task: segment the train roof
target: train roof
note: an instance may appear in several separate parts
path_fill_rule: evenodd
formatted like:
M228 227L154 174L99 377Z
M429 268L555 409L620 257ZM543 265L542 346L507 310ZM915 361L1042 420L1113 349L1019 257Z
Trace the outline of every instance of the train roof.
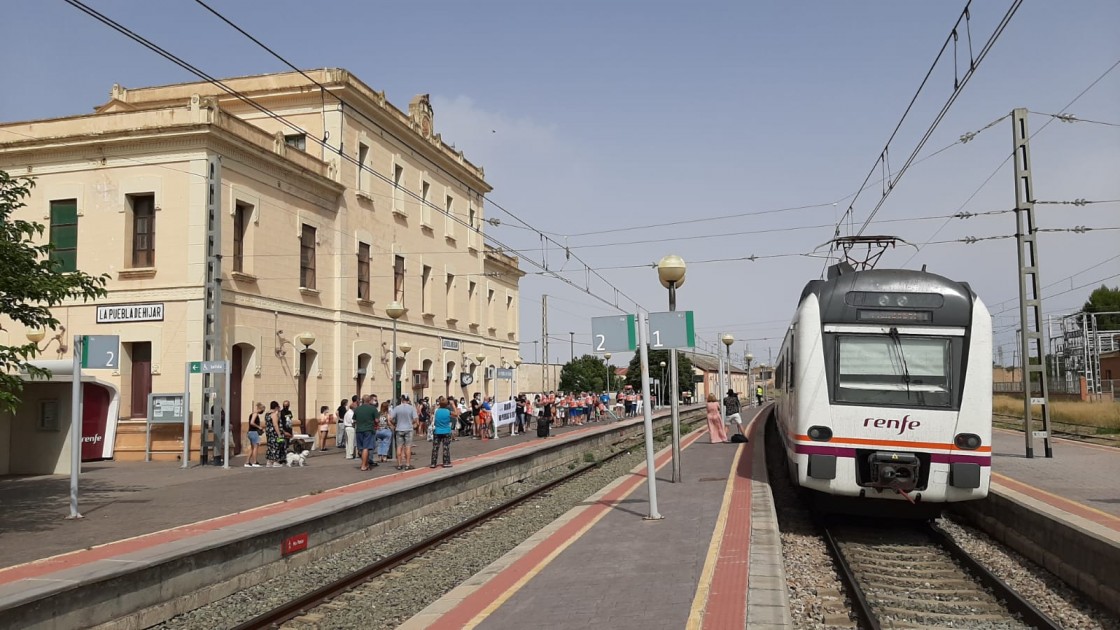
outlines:
M821 306L822 321L838 322L859 321L858 312L860 306L875 308L874 304L861 303L850 298L848 294L936 294L942 296L941 304L933 308L933 322L948 325L966 325L971 319L973 301L976 296L967 283L955 281L931 272L903 269L876 269L857 271L846 265L839 265L830 269L829 280L811 280L805 287L799 300L799 306L810 295L816 295Z

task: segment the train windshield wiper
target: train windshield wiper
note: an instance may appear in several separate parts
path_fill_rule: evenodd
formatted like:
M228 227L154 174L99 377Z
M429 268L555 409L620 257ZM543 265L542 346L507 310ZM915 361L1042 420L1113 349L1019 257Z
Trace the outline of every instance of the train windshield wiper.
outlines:
M911 378L905 356L903 347L897 327L891 327L888 334L889 338L894 342L894 347L901 364L903 380L906 386L907 396L909 400L911 392L910 386L911 382Z

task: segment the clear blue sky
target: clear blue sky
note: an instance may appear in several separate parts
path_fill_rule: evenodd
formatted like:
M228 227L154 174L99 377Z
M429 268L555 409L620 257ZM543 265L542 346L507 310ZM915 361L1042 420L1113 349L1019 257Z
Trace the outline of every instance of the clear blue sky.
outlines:
M530 2L326 3L214 0L211 5L301 67L346 67L403 109L414 93L432 94L437 131L486 168L495 201L536 227L569 238L573 250L595 267L650 263L671 252L690 260L809 252L832 236L832 224L866 175L965 2L706 2L618 1ZM104 101L113 82L132 87L194 80L188 74L58 0L7 0L0 28L0 121L82 114ZM1018 107L1054 114L1120 58L1120 2L1104 0L1071 3L1025 2L922 153L923 158ZM691 265L678 307L696 311L697 328L710 342L725 331L747 340L757 358L775 351L805 281L819 277L823 262L803 256ZM945 220L898 220L1013 207L1010 163L980 188L1011 150L1010 124L1006 121L913 167L879 213L868 232L895 234L915 244L928 240ZM95 0L89 3L217 77L284 71L285 67L190 0L152 2ZM1120 127L1055 122L1031 142L1038 199L1120 199ZM970 283L998 314L995 322L1010 362L1017 278L1013 239L972 245L950 244L888 252L880 266L921 266ZM1120 252L1120 231L1081 235L1041 235L1042 283L1049 284L1046 312L1061 313L1077 309L1092 287L1061 292L1111 275L1110 285L1120 284L1120 257L1074 276ZM614 311L554 279L530 275L522 283L522 340L540 338L540 295L549 294L553 357L568 358L568 331L576 332L576 353L588 350L591 317ZM891 148L891 167L900 166L952 90L952 64L943 63ZM1120 226L1120 203L1088 207L1048 206L1039 209L1041 227ZM1081 118L1120 123L1120 67L1068 109ZM646 308L663 311L667 297L650 268L601 272ZM1014 233L1012 214L950 221L933 240ZM973 49L977 53L1011 2L992 0L972 6ZM528 231L502 227L491 234L540 260L539 240ZM655 228L647 225L813 204L824 207ZM854 205L858 228L881 191L875 184ZM573 259L563 269L580 285L585 275ZM968 42L962 29L958 54L963 74ZM563 254L552 252L550 268L563 266ZM521 353L531 360L534 348L527 342ZM1032 130L1049 119L1031 116ZM512 221L492 206L488 215ZM612 294L599 282L592 291Z

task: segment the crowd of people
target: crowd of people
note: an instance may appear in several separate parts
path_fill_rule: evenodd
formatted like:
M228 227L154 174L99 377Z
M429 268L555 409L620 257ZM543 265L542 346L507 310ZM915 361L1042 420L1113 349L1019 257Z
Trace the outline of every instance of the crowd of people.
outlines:
M451 467L450 444L460 439L490 439L498 429L494 424L495 399L476 394L470 399L439 396L433 403L427 396L414 401L405 394L396 406L388 400L381 402L374 393L342 400L335 411L321 406L316 429L313 436L293 433L291 401L272 401L267 408L258 401L249 416L247 435L249 445L245 467L278 467L292 464L288 454L305 455L306 451L327 450L331 426L335 427L334 447L343 451L346 459L360 460L360 470L364 471L387 464L393 459L397 470L414 470L412 459L415 440L432 442L431 467ZM529 432L535 427L537 438L550 438L552 427L579 426L588 423L635 416L643 412L643 396L628 386L615 394L590 392L570 393L552 391L538 394L520 394L514 397L514 418L509 430L511 435ZM707 411L712 441L728 441L716 395L709 394ZM722 403L729 422L743 434L738 395L731 389ZM762 390L760 386L756 393L761 405ZM263 445L265 464L259 462Z

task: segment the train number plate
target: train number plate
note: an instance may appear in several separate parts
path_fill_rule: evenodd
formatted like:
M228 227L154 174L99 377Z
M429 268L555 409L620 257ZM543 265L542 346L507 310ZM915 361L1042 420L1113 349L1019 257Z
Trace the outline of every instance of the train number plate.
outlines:
M308 533L304 532L284 539L282 543L282 555L289 555L307 549L309 537Z

